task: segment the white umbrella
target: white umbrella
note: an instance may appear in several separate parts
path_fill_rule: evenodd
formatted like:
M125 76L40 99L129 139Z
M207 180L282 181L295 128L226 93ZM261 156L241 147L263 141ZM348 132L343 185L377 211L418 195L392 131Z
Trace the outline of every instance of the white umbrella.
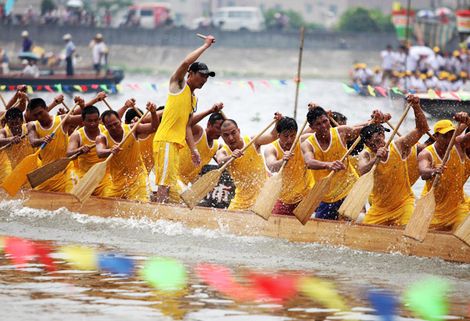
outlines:
M427 56L434 55L434 54L433 50L429 47L425 46L411 46L409 50L409 54L415 56Z
M76 8L82 8L83 6L83 1L81 0L69 0L66 5L67 7Z

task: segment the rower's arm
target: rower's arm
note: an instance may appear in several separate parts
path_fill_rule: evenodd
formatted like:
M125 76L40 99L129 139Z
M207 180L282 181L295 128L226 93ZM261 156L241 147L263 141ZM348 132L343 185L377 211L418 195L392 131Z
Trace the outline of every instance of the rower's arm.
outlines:
M220 102L215 104L210 108L204 111L194 114L192 118L192 122L191 125L193 126L200 122L201 120L210 115L213 113L219 112L219 111L223 109L223 103Z
M44 141L44 139L43 138L39 138L39 136L36 130L36 126L35 126L34 122L30 122L27 124L28 134L28 138L32 147L39 147Z
M470 131L469 133L460 135L456 139L456 143L460 145L464 150L468 148L470 148Z
M9 143L10 142L12 137L8 138L7 139L7 135L5 129L0 129L0 146L3 146Z
M148 135L155 132L157 129L159 125L160 121L156 111L156 105L153 103L149 102L148 104L147 102L147 109L150 110L151 119L151 123L145 123L145 124L141 122L136 129L136 136L138 137L142 135Z
M191 125L192 121L193 114L192 113L189 117L189 119L186 128L186 140L187 144L190 149L191 153L196 150L197 151L195 144L194 138Z
M266 165L271 172L274 173L279 171L282 165L283 161L283 159L278 160L277 157L277 152L275 147L271 144L266 147L264 154Z
M257 150L259 150L260 146L269 144L273 142L277 139L278 139L278 133L276 127L277 122L281 120L283 117L281 113L277 112L274 114L274 118L276 121L271 132L263 134L254 141L254 145Z
M70 136L68 145L67 150L66 156L69 157L77 153L80 149L80 136L78 132L75 132Z
M47 106L47 109L49 112L54 109L57 105L61 104L64 100L64 96L61 94L57 96L56 96L52 102Z
M106 137L103 135L98 135L95 141L96 145L96 152L98 157L100 158L104 158L108 157L111 153L111 149L108 148L107 143Z
M302 152L304 159L306 165L308 169L317 170L329 169L327 162L323 162L315 159L313 146L307 141L304 141L301 145Z
M375 163L376 157L372 157L368 151L364 150L359 154L358 165L358 169L359 173L361 176L370 171Z
M98 102L100 102L107 98L107 94L103 91L99 92L98 91L97 95L85 104L85 107L93 106L94 105Z
M180 65L170 79L170 89L169 87L170 92L175 93L179 92L183 88L185 76L191 64L195 62L201 55L207 49L215 42L215 38L212 36L207 36L205 40L204 39L204 44L195 50L188 54Z
M68 132L68 129L71 128L81 127L83 123L83 120L81 115L72 115L72 114L68 116L68 118L64 122L62 126L64 132ZM79 108L78 108L79 110L81 109Z
M435 168L433 168L432 163L432 157L429 151L427 150L423 150L418 156L418 161L419 171L422 179L424 180L428 180L432 178L433 178L436 173Z

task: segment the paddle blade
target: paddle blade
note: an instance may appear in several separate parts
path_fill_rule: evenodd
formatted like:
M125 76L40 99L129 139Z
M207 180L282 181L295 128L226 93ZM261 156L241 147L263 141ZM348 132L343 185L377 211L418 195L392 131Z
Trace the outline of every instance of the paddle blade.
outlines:
M20 189L26 181L27 177L27 173L35 170L38 166L38 152L27 156L16 166L8 177L3 181L2 188L11 196L15 196Z
M352 188L348 195L340 207L338 212L342 215L349 217L354 220L356 220L367 201L368 198L372 191L374 182L374 177L375 167L367 173L359 178Z
M106 172L107 162L103 161L94 165L88 171L79 181L77 185L73 189L71 193L73 195L82 203L90 197L93 192L98 186L103 179Z
M66 158L62 158L41 167L27 174L27 177L30 183L33 188L41 184L57 174L65 170L71 159Z
M332 176L328 175L315 184L313 187L299 204L294 211L294 214L299 221L304 225L307 223L312 214L318 207L327 191L328 191L331 179Z
M412 216L405 229L404 234L406 236L412 238L421 242L424 240L426 235L435 210L436 203L435 202L434 190L432 187L429 192L418 200Z
M208 172L202 176L187 190L180 194L180 196L187 206L192 209L197 205L199 201L205 197L215 187L219 181L220 177L222 173L220 170L214 170Z
M252 206L251 211L252 211L263 218L267 221L272 212L272 210L281 193L282 183L282 174L275 174L268 178L264 184L258 196L254 205Z
M463 241L468 245L470 246L470 216L467 216L467 217L459 226L454 233L454 235Z

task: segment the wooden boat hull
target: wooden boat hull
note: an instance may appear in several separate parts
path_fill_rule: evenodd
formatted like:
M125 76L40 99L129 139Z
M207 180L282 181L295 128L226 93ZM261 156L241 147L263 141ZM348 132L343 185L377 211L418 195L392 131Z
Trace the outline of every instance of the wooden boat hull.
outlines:
M426 257L435 257L450 261L470 263L470 247L450 233L430 231L422 243L413 240L403 236L403 229L379 226L356 224L350 222L332 221L313 219L308 221L306 225L302 225L293 217L277 215L272 215L267 222L249 211L232 211L209 208L198 207L192 211L188 208L177 205L169 205L153 203L143 203L117 199L92 197L82 205L70 194L33 191L28 191L25 195L24 205L33 208L52 210L64 207L71 211L101 217L139 218L143 217L155 220L166 220L180 222L189 228L204 228L237 235L264 236L282 239L294 242L312 242L337 246L343 246L353 249L376 252L389 253L398 253Z

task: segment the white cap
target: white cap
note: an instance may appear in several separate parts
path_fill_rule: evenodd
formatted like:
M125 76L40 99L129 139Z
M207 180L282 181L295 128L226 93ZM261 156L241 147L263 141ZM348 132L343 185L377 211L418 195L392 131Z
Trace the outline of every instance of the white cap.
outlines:
M70 34L68 34L70 33L66 34L63 36L63 40L70 40L72 38Z
M22 30L21 36L24 37L28 37L29 36L29 32L25 30L23 32Z
M24 59L20 62L23 64L28 64L29 63L28 60Z
M103 35L101 33L97 33L95 36L95 39L103 39Z

